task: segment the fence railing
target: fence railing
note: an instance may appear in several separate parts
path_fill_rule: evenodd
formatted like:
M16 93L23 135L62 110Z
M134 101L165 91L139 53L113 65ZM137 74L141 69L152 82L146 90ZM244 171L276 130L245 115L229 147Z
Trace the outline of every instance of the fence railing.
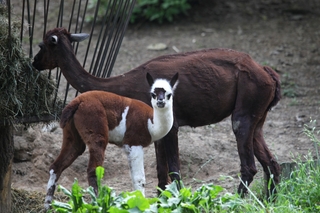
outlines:
M105 78L110 76L118 54L135 2L135 0L65 0L58 1L54 0L7 0L7 5L9 5L9 21L13 17L21 20L21 31L20 36L22 47L31 59L40 50L37 46L42 40L43 36L47 31L56 27L63 27L72 33L86 32L90 34L90 38L80 44L74 42L73 47L79 61L88 72L98 77ZM60 99L65 104L77 95L77 91L71 87L63 76L59 69L47 71L48 77L55 80L57 87L55 94L55 99Z

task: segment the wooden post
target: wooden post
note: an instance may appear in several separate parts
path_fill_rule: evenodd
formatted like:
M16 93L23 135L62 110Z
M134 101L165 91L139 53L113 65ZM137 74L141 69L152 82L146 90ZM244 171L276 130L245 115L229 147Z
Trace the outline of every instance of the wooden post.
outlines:
M11 212L11 182L12 164L14 153L13 130L13 126L10 124L6 125L0 125L0 213L4 212L9 213ZM0 4L6 4L7 0L0 0Z
M11 125L3 125L5 126L0 126L0 212L3 212L10 213L11 211L11 170L14 153L13 131L13 126Z

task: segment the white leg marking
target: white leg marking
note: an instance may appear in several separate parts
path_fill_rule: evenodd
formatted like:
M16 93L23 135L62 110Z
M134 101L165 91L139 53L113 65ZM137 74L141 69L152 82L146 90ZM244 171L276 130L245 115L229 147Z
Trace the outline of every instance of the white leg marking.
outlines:
M143 147L141 146L134 146L124 145L124 149L127 155L128 159L129 166L134 189L139 190L145 195L145 180L144 165L144 161L143 156L144 158Z
M233 121L232 123L232 127L234 132L237 132L240 125L240 121Z
M51 169L50 172L50 176L47 187L47 194L45 199L45 203L44 205L46 210L47 208L47 211L50 207L51 201L52 203L53 195L56 185L56 174L55 174L53 169Z

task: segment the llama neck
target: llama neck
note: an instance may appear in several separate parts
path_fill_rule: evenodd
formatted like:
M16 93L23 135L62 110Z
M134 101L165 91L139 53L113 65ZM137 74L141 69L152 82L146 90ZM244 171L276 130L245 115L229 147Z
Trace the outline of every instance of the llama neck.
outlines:
M88 73L81 65L77 59L74 53L72 51L72 54L68 53L64 54L62 54L63 60L60 60L59 66L61 70L61 71L67 80L74 88L80 92L83 92L96 89L105 87L106 81L106 79L98 78Z
M150 102L150 97L148 91L147 93L149 87L145 81L141 80L141 76L145 76L145 74L141 74L141 72L146 72L143 70L136 70L126 73L126 74L108 78L99 78L92 75L85 70L79 62L73 52L67 52L64 54L61 53L62 60L60 60L59 66L63 74L69 83L77 90L82 93L87 91L94 90L99 90L111 92L124 96L132 98L138 99L146 103Z
M148 123L148 129L153 141L159 140L160 139L166 135L170 130L172 128L173 122L173 114L172 107L166 107L168 108L160 109L154 109L153 112L153 123L149 118Z

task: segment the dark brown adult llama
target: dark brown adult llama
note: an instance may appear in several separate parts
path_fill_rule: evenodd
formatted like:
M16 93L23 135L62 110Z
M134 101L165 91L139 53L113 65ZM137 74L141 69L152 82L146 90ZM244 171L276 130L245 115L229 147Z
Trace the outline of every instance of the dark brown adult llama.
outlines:
M140 100L151 105L148 90L149 86L147 82L140 80L145 78L147 71L155 78L161 78L170 79L175 73L179 72L179 87L175 90L174 111L174 125L167 135L155 143L157 163L158 185L162 190L169 181L168 174L172 180L180 180L180 169L178 139L177 133L180 126L187 126L196 127L216 123L231 115L232 127L236 138L241 167L240 171L242 180L238 188L238 193L245 193L247 190L243 183L250 184L257 171L254 156L257 158L268 178L273 175L273 181L270 188L271 192L275 191L275 186L279 181L280 167L268 148L263 136L263 127L268 111L277 104L281 97L279 75L269 67L260 65L247 54L229 49L209 49L161 56L153 59L139 66L124 74L104 79L95 77L84 70L74 54L71 43L80 41L88 37L88 34L71 34L63 28L56 28L47 32L39 46L40 50L34 59L33 65L37 70L51 69L59 67L69 83L76 89L81 92L92 90L102 90L112 92L124 96Z

